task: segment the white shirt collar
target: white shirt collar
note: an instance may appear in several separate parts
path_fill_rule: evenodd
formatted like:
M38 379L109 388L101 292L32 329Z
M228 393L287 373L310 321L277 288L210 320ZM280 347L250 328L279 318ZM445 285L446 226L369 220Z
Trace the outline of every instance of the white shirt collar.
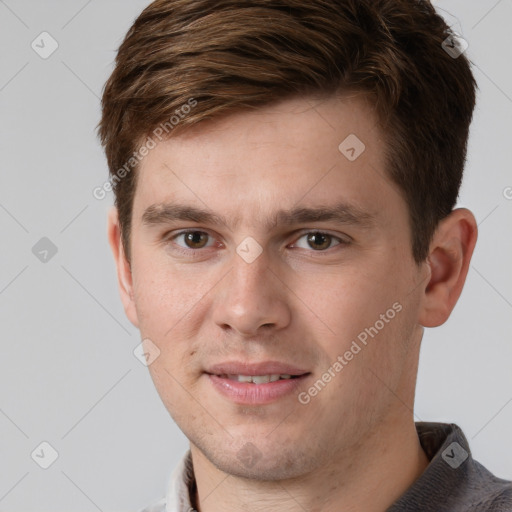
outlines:
M145 508L139 512L194 512L190 500L190 493L189 489L194 480L193 468L190 450L189 448L170 475L167 488L166 496L157 502Z
M190 448L184 455L172 473L169 480L165 501L166 503L165 512L193 512L191 505L189 492L190 486L194 479L193 469Z

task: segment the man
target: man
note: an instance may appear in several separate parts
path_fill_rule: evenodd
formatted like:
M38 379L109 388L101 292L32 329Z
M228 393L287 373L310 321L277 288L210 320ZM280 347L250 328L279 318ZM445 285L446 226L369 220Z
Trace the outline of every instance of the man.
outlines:
M140 331L151 376L167 410L190 441L190 448L172 476L166 497L145 511L366 511L512 511L512 483L497 478L474 460L462 431L454 424L414 423L413 406L420 345L424 330L446 322L462 291L477 236L475 217L467 208L454 209L462 176L476 85L461 43L427 1L399 0L217 0L158 0L146 8L130 29L118 52L115 70L105 86L100 134L106 153L117 202L109 216L109 239L116 263L121 296L127 316Z

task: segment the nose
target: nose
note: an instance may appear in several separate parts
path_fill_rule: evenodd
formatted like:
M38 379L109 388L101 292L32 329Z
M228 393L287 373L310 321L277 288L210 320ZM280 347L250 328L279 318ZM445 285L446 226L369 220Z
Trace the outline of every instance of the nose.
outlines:
M276 270L270 268L270 262L265 250L253 261L247 262L235 252L231 261L231 270L221 282L216 295L213 316L215 323L226 331L231 330L240 336L249 337L262 335L266 332L274 332L287 326L290 322L291 314L287 298L289 290Z

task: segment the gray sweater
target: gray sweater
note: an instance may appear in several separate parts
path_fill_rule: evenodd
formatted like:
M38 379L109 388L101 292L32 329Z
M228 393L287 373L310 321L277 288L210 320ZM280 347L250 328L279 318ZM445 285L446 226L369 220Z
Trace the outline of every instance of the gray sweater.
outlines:
M497 478L473 458L466 438L460 428L454 424L418 422L416 426L421 445L430 462L424 472L408 490L386 512L512 512L512 482Z
M512 512L512 482L497 478L472 458L466 438L458 426L453 424L418 422L416 426L421 445L431 463L416 481L386 512ZM189 449L171 475L165 498L139 512L191 512L195 510L195 481L191 456Z

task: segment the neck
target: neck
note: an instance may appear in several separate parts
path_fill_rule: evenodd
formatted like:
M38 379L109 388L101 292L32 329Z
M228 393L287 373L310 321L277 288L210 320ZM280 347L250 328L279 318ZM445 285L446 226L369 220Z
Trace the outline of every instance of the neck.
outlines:
M191 444L191 451L198 492L196 498L198 512L233 512L241 510L248 512L259 512L265 510L281 510L285 512L302 512L307 509L321 512L348 512L364 510L368 512L383 512L403 494L423 472L428 464L428 460L420 445L413 419L409 417L389 421L371 432L364 444L353 449L350 454L335 455L315 471L290 480L272 481L253 480L226 474L214 466L197 447Z

